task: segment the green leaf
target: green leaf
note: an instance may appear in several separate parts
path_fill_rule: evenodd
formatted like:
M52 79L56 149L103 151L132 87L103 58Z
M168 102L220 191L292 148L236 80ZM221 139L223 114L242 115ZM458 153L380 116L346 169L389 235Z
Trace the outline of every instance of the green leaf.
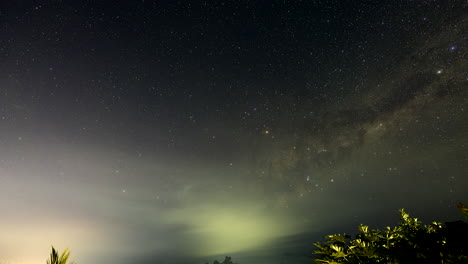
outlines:
M50 256L50 258L45 262L48 264L67 264L68 259L69 259L70 253L68 249L65 249L59 257L58 251L52 246L52 250ZM68 264L73 264L73 262L69 263Z

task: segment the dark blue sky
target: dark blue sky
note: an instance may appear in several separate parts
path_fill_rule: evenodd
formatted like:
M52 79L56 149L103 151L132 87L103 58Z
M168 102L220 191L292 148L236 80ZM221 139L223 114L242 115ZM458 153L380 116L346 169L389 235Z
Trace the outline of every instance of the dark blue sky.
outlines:
M397 224L399 207L426 221L458 219L456 203L467 200L467 147L468 69L467 56L468 30L466 1L152 1L63 1L11 1L0 4L0 209L8 217L0 219L1 230L8 230L0 240L0 261L30 264L46 259L50 244L73 249L72 257L80 263L203 263L229 255L242 264L283 263L309 263L314 241L329 233L351 232L360 222L376 227Z

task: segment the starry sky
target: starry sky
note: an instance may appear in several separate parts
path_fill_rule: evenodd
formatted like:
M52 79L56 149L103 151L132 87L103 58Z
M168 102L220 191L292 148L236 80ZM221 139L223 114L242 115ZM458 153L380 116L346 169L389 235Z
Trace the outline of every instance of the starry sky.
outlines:
M70 247L71 258L79 263L126 264L199 264L232 255L234 261L244 264L288 263L293 264L311 263L312 243L331 233L355 233L360 222L377 228L397 224L399 207L426 222L456 220L460 217L455 205L460 201L468 202L468 5L465 0L363 1L314 0L248 1L115 1L22 0L0 2L0 264L29 264L45 262L52 244L60 250Z

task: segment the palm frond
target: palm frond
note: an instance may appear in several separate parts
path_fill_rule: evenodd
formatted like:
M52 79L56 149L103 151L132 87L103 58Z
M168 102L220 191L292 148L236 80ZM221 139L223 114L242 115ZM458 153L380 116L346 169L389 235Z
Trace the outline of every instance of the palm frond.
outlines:
M46 263L49 264L74 264L73 262L67 263L68 259L69 259L70 253L69 249L65 249L59 257L59 255L57 250L52 246L52 250L49 258Z

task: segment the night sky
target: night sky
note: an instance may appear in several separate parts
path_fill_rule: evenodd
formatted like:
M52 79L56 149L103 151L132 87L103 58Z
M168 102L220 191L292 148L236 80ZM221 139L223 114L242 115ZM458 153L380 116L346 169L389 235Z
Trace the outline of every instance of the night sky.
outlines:
M296 264L311 263L312 244L330 233L355 233L360 222L378 228L397 224L399 207L425 222L456 220L461 218L456 206L459 201L468 202L468 2L464 0L341 1L337 0L225 1L70 1L66 0L0 1L0 264L44 264L52 244L60 250L71 248L71 258L79 263L124 264L200 264L229 255L240 264Z

